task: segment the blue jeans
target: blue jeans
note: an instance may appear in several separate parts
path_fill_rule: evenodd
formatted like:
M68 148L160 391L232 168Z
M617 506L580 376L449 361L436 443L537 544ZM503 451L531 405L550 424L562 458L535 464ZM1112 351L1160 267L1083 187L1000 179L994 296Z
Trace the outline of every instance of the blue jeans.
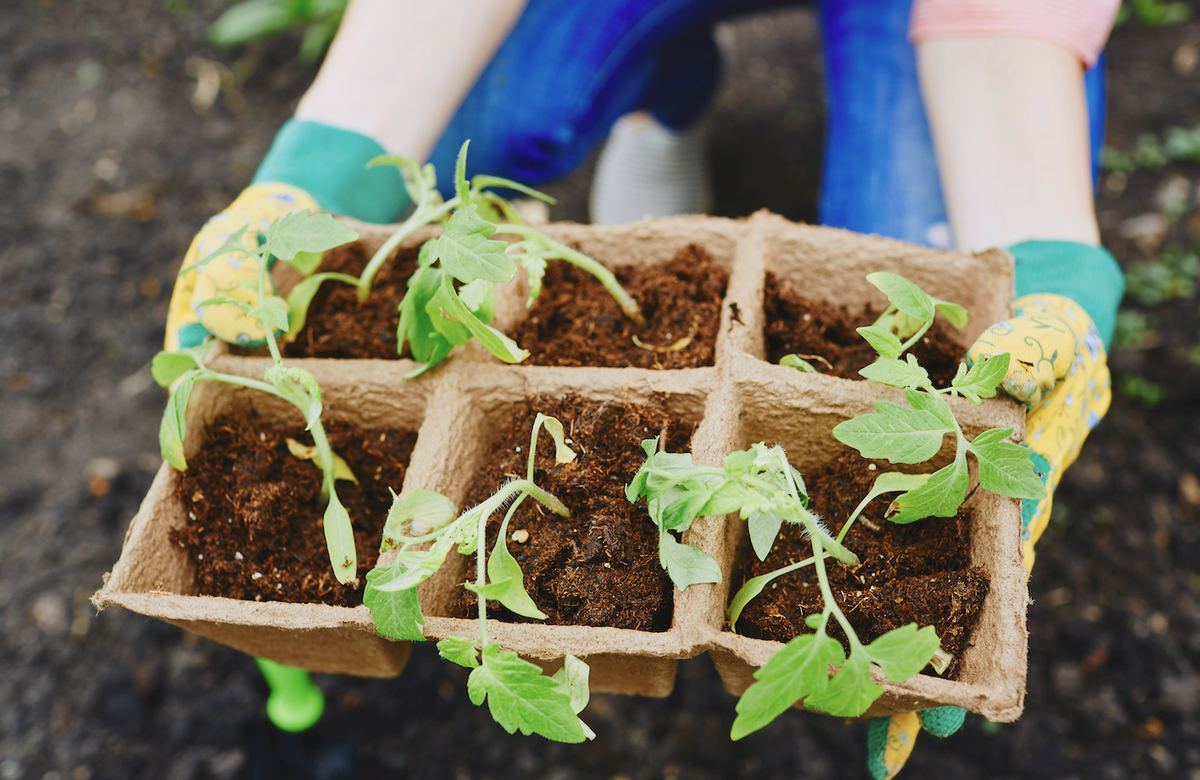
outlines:
M670 128L684 128L703 115L717 89L721 62L710 31L720 20L789 4L781 0L531 0L517 25L464 101L431 155L447 195L452 188L448 176L462 141L473 138L467 173L487 172L535 185L567 173L577 167L622 114L645 109ZM823 0L820 5L828 101L828 124L818 216L821 223L933 246L948 246L951 241L930 133L919 91L914 50L907 37L911 0ZM1097 174L1104 127L1104 61L1084 76L1091 126L1093 169Z

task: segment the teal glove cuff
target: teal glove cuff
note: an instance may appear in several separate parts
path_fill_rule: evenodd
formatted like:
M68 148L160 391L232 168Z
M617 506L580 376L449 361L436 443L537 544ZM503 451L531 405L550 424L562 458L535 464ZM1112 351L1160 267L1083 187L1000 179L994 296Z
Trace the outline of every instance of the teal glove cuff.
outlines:
M304 120L291 119L282 126L252 182L276 182L296 186L313 196L321 206L331 212L378 224L397 222L411 202L398 169L392 166L365 168L368 161L387 152L376 141L358 133Z
M1026 241L1008 248L1015 260L1015 291L1017 296L1038 293L1050 293L1062 295L1073 300L1085 309L1094 322L1106 348L1110 348L1115 328L1118 305L1124 293L1124 276L1117 262L1104 247L1064 241Z

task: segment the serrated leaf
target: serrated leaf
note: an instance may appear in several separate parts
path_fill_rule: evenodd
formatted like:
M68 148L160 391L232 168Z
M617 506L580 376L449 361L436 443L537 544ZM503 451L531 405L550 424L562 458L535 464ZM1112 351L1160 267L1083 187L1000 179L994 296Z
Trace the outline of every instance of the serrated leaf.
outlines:
M289 328L288 323L288 305L283 299L276 296L267 296L260 304L252 308L247 312L248 316L262 321L278 331L287 332Z
M966 446L976 457L979 463L980 484L986 489L1012 498L1039 499L1046 497L1045 483L1034 471L1030 448L1002 440L1013 433L1011 428L989 430L979 435Z
M353 532L348 512L341 503L332 485L327 485L329 500L324 516L324 532L335 576L339 583L347 584L355 580L357 568Z
M930 384L929 376L926 370L917 364L913 356L909 355L910 360L880 358L858 372L868 380L900 388L919 388Z
M866 279L887 296L893 305L905 314L926 323L932 322L935 315L934 300L917 285L900 275L888 272L876 272L867 275Z
M965 498L969 482L965 451L959 449L953 463L933 473L923 486L899 496L893 504L896 513L888 518L892 523L905 524L929 517L954 517Z
M446 224L442 235L434 240L430 252L450 275L465 283L481 279L499 283L511 282L517 267L506 253L507 243L488 239L495 232L496 226L477 217L475 206L469 205L454 212Z
M972 394L981 397L992 397L996 395L998 386L1007 373L1011 356L1007 353L999 353L982 362L977 361L964 373L953 380L951 386L965 395Z
M882 358L889 359L898 358L902 350L902 344L900 340L890 329L878 324L874 324L870 326L857 328L857 332L863 337Z
M280 392L283 397L294 405L304 414L306 421L306 430L310 430L318 424L323 407L319 386L311 372L297 367L277 364L266 367L264 371L265 378Z
M497 600L512 612L525 617L542 620L548 617L538 608L524 587L522 569L507 549L505 536L500 536L487 560L486 570L490 583L480 587L468 582L464 586L486 600Z
M967 326L969 319L969 314L966 308L958 304L934 298L935 309L943 314L943 315L952 326L960 330Z
M565 431L561 422L557 418L539 413L535 416L534 427L535 431L541 425L551 436L556 448L555 461L560 464L570 463L575 460L576 454L566 443Z
M491 353L506 363L519 363L528 356L528 352L518 347L514 341L502 333L481 322L462 302L453 291L449 277L442 275L441 284L426 308L437 329L452 343L465 343L465 341L456 341L461 335L460 327L470 335L475 337Z
M783 517L774 511L753 511L748 518L748 530L754 552L760 561L764 561L769 553L782 526Z
M821 711L840 717L857 717L865 713L872 703L883 694L883 689L871 680L870 663L865 654L860 651L852 653L825 689L805 699L804 704L806 708Z
M320 253L355 240L359 237L355 231L329 214L310 214L308 209L288 214L274 221L265 231L266 240L260 248L262 252L269 253L286 262L292 261L298 253Z
M842 422L833 429L833 435L839 441L858 450L866 458L885 458L894 463L919 463L929 460L941 449L944 435L957 431L951 412L943 399L906 389L905 395L912 408L907 408L888 401L878 401L874 406L877 413L864 415Z
M722 580L719 563L706 553L676 540L673 535L667 532L660 532L660 543L659 547L660 563L667 572L676 588L682 591L693 584L718 583Z
M420 609L417 590L413 588L390 591L380 590L378 586L389 582L403 574L403 568L394 565L389 567L376 567L367 574L363 602L369 609L377 632L386 637L402 640L420 641L424 639L422 628L425 621Z
M195 269L205 266L216 258L229 253L240 253L248 256L253 251L241 240L249 227L243 226L229 235L219 247L191 265L180 268L179 277Z
M940 641L934 628L930 625L920 628L915 624L909 624L887 632L863 648L870 662L877 664L892 683L902 683L918 673L928 664L934 653L940 646Z
M541 293L547 262L544 256L536 252L527 252L518 256L518 260L525 270L529 287L529 291L526 303L527 308L531 307Z
M731 738L737 740L765 726L803 697L817 695L829 687L829 666L842 664L845 656L840 644L823 633L798 635L776 653L754 675L756 681L745 692L736 706L738 715L732 727Z
M399 536L422 536L445 527L454 520L457 513L455 505L446 497L436 492L418 489L400 497L393 494L393 502L388 514L382 536L381 551L391 549L387 545L394 546L400 544Z
M441 279L444 273L440 268L421 268L408 280L409 288L399 307L400 315L397 331L398 352L402 350L406 341L415 360L428 363L428 368L436 364L434 357L444 358L453 347L452 343L434 327L432 316L440 316L440 308L435 308L434 313L429 312L429 304L441 285Z
M472 671L468 680L468 692L472 702L479 706L486 700L493 718L509 733L537 734L555 741L573 743L583 742L586 738L577 716L571 706L570 697L562 692L556 682L550 677L542 675L540 667L521 659L516 653L501 650L498 644L488 644L483 651L483 664Z
M490 322L494 314L495 294L495 284L485 280L476 280L460 287L458 291L458 295L463 304L477 316L484 323Z
M815 367L809 362L801 358L794 354L789 354L782 357L779 362L779 365L794 368L804 373L819 373Z
M291 438L284 438L291 454L299 459L313 461L320 469L321 465L319 449L315 446L306 446ZM346 462L337 453L333 453L334 479L348 481L358 485L358 480Z
M473 669L479 666L479 656L476 646L476 641L471 638L455 636L448 636L437 643L437 650L442 658L467 668Z
M188 469L184 454L184 442L186 431L186 414L187 404L195 382L196 371L188 371L177 378L179 383L169 397L160 425L159 440L163 458L179 472Z

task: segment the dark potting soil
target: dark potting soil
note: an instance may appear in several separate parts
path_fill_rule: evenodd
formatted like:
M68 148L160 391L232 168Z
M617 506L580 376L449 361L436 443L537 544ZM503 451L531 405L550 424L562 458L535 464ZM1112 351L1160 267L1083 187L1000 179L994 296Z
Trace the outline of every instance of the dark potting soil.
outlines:
M672 369L713 365L721 304L729 277L699 247L689 246L664 265L636 269L627 265L613 269L620 283L640 305L647 324L641 332L625 317L613 299L594 277L566 262L555 261L548 264L541 295L525 317L510 333L519 345L530 352L527 365L629 367Z
M869 641L888 631L912 623L935 626L944 649L955 656L965 648L989 588L989 576L981 569L970 566L970 511L961 511L955 518L929 518L901 526L883 519L889 501L884 497L871 502L842 542L861 559L863 565L853 571L832 560L827 561L828 580L838 603L861 640ZM745 608L738 622L738 631L749 636L786 642L800 633L811 633L804 625L804 616L820 612L824 606L814 568L809 566L776 579ZM811 475L804 475L812 507L835 535L882 471L848 449L844 454ZM766 561L759 561L746 544L746 560L734 571L732 594L747 580L812 556L811 545L796 525L786 524ZM840 627L830 634L844 641Z
M311 302L304 328L293 343L286 345L284 355L292 357L397 359L410 356L407 346L402 354L397 351L398 307L407 290L407 281L416 268L417 248L399 249L378 270L367 298L359 303L355 287L338 281L325 281ZM359 277L373 256L360 242L326 252L317 272L339 272Z
M767 359L774 364L787 354L796 354L808 361L818 372L861 381L859 370L874 362L878 354L855 330L873 323L881 313L866 306L857 316L844 306L838 307L804 299L787 279L779 279L772 271L766 274L764 309ZM964 348L950 337L943 320L939 318L919 343L910 350L929 373L936 386L943 387L950 384L964 355Z
M528 448L534 418L538 412L559 418L578 457L568 465L554 461L555 447L547 434L539 433L534 482L562 501L573 513L572 519L561 518L527 498L509 523L507 546L524 573L526 589L540 610L549 615L545 623L665 631L670 627L674 587L658 561L658 533L643 504L631 504L625 497L625 489L646 458L640 442L664 434L670 451L687 452L692 429L658 408L627 403L587 401L575 395L556 400L532 398L518 408L507 433L494 443L487 461L464 505L481 503L509 478L526 473ZM476 615L476 597L465 589L455 609L459 617ZM497 511L488 524L488 550L494 546L504 515ZM489 615L510 621L528 621L503 609L498 602L489 602ZM477 568L471 564L467 576L473 579Z
M362 603L362 583L378 557L379 540L392 500L389 488L399 492L417 434L393 429L364 429L335 419L324 424L333 451L344 459L360 483L338 480L336 493L350 516L354 532L360 586L338 584L332 571L322 525L326 502L320 495L321 470L313 461L302 460L289 453L287 437L311 447L313 438L300 427L270 426L253 411L220 416L213 422L204 451L191 459L177 489L189 512L189 524L171 534L171 540L187 548L195 561L201 594L251 600L355 606Z

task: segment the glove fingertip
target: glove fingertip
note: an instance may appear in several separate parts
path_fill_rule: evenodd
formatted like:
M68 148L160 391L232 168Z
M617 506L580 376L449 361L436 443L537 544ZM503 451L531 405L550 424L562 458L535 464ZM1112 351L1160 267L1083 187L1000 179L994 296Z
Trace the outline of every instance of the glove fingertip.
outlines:
M966 710L962 708L953 706L944 706L923 711L918 713L923 729L937 737L947 737L957 732L965 722Z
M180 350L200 346L210 334L209 330L200 322L193 322L182 326L176 331Z

